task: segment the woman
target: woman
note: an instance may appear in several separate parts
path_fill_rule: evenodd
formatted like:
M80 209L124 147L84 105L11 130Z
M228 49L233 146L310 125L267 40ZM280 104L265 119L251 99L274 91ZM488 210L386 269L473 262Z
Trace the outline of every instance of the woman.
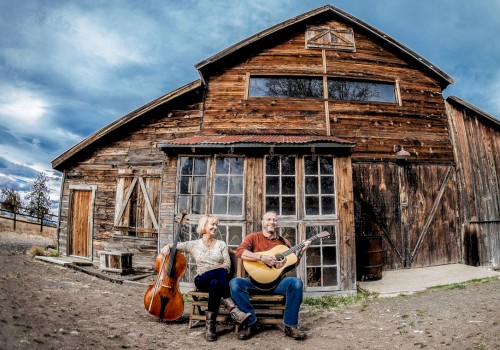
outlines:
M229 273L231 264L227 246L224 241L217 240L215 236L217 232L218 222L218 218L208 215L200 217L196 232L201 235L200 239L184 242L177 242L177 250L189 253L195 262L196 268L195 286L199 291L208 292L208 307L205 313L206 317L206 330L205 337L207 341L214 341L217 339L216 328L216 319L221 299L224 305L229 312L234 321L240 324L246 320L251 314L240 311L230 296L229 285ZM160 250L166 256L169 252L172 244L168 244Z

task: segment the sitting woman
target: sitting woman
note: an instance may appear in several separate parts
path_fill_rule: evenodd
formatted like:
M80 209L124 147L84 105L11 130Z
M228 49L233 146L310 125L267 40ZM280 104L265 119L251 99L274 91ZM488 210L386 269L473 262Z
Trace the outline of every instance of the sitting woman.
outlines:
M243 323L250 315L250 313L244 313L237 307L231 298L229 287L229 273L231 265L228 249L225 242L215 238L219 221L217 217L206 215L200 218L196 232L201 235L201 239L177 243L177 250L189 253L195 262L196 268L195 286L199 291L208 292L208 307L205 313L206 317L206 329L205 338L208 342L217 340L216 327L216 318L218 313L221 297L223 304L230 313L233 320L239 324ZM169 252L172 244L167 244L160 251L166 256Z

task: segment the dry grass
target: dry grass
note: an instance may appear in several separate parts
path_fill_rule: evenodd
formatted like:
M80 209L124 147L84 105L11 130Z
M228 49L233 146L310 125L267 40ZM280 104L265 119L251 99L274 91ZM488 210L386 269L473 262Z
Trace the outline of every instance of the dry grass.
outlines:
M39 256L44 256L55 257L59 256L59 254L56 250L52 248L48 248L40 246L33 246L27 250L27 254L32 257Z
M43 226L42 232L40 232L40 225L35 223L29 223L16 221L16 231L13 230L13 220L5 218L0 216L0 232L9 232L16 233L22 235L34 235L49 238L55 239L58 230L54 227Z

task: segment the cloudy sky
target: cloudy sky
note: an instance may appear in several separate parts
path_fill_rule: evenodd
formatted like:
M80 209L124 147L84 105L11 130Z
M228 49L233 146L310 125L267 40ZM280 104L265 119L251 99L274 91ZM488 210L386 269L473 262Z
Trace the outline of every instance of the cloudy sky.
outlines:
M52 197L58 199L60 173L51 169L52 160L95 131L150 101L199 77L195 64L233 44L273 25L326 4L331 4L374 26L421 55L455 79L455 83L444 91L444 96L455 95L500 118L500 19L500 0L337 0L237 0L76 0L72 1L32 0L0 0L0 164L0 188L11 188L26 192L38 171L44 171L50 178Z

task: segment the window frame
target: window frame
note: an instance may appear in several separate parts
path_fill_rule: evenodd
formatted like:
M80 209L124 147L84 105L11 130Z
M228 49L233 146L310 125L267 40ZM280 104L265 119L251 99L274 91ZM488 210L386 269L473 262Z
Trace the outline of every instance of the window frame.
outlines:
M301 74L264 74L260 73L256 74L246 73L246 86L244 96L244 100L261 99L273 99L296 100L308 100L327 101L331 103L353 103L376 104L381 104L398 106L402 106L402 103L399 79L389 80L391 79L360 79L359 77L318 74L305 75ZM297 97L275 96L252 96L250 93L250 87L252 78L279 77L281 76L291 78L316 78L321 77L323 80L323 95L321 98L311 97ZM362 100L334 99L330 98L328 94L328 81L336 79L363 83L384 84L393 86L394 102Z

